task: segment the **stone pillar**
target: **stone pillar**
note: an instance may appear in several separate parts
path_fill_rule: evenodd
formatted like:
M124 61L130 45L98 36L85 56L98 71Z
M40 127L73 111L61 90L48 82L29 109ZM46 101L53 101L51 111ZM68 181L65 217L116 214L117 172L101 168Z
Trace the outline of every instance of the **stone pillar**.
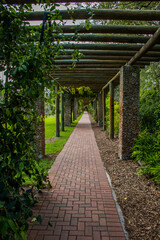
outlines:
M102 90L102 98L103 112L103 129L105 132L106 128L106 100L105 102L106 98L106 91L104 90Z
M76 120L77 118L77 100L78 99L74 98L74 103L73 116L73 120Z
M64 96L62 92L61 95L61 131L64 131Z
M101 91L98 95L98 123L99 127L102 127L103 125L103 116L102 101L102 93Z
M94 118L97 123L98 120L97 107L97 99L94 99L93 104L94 114Z
M44 120L45 114L45 105L43 100L39 97L35 105L36 110L38 113L39 117L40 117L38 126L36 130L36 147L37 155L39 158L43 158L45 154L45 124Z
M109 134L109 138L112 139L114 138L114 88L113 83L112 81L109 85L110 95L110 117L109 115L110 121L110 125Z
M58 89L59 91L59 86L55 86L55 91L57 95L56 94L56 99L55 104L56 102L55 106L56 104L56 137L60 137L60 131L59 116L59 96Z
M122 160L126 160L131 158L131 147L132 149L134 143L134 139L138 137L139 127L139 98L140 74L140 70L138 66L125 66L121 68L120 75L120 117L119 138L119 147L118 154L120 159Z
M64 96L64 106L65 104L64 113L64 125L67 126L71 126L72 118L72 111L71 107L72 108L71 104L72 104L71 98L71 94L69 93L65 93Z
M74 121L73 117L74 118L73 114L74 116L74 99L75 98L71 97L71 123Z

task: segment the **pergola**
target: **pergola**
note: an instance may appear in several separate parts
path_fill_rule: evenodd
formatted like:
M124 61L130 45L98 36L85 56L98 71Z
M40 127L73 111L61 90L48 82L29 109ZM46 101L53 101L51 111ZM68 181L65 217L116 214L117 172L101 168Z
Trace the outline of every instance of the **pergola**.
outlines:
M138 134L138 116L139 94L139 70L152 62L158 62L160 57L160 28L154 25L160 20L160 10L128 10L106 9L92 9L88 11L87 9L79 9L70 11L64 10L60 10L60 14L64 20L68 20L72 19L79 20L85 20L91 18L94 20L123 20L130 21L130 20L146 22L146 25L91 25L87 30L85 26L73 25L65 25L60 27L64 36L55 32L53 35L53 41L60 39L65 50L66 54L55 57L55 72L50 74L56 79L61 86L76 88L82 86L89 86L93 92L99 93L99 125L103 124L105 129L105 94L110 88L110 137L114 137L114 87L120 83L120 132L119 155L121 159L127 159L130 153L130 148L132 147L134 139ZM76 49L84 55L77 63L75 69L69 69L72 65L72 52ZM27 15L26 20L35 21L42 21L44 12L34 12ZM60 0L50 2L60 3L73 2L113 2L109 0L94 1L90 0L86 1L72 0L70 1ZM7 3L21 4L21 0L7 0ZM23 3L34 3L37 1L31 0L24 0ZM147 26L148 20L151 24ZM142 0L138 2L148 2ZM76 36L73 34L77 32ZM154 2L160 2L158 0ZM124 2L125 0L120 0Z

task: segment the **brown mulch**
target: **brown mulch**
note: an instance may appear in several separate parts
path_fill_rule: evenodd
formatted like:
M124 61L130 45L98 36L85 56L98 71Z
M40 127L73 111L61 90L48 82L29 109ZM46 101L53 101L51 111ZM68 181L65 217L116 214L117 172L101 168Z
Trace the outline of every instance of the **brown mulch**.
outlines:
M129 240L160 240L160 187L155 184L152 180L148 179L143 175L139 176L137 174L139 167L133 160L123 161L118 158L118 139L110 140L105 132L92 121L92 126L96 139L99 150L106 169L111 179L113 190L115 191L118 203L121 208L125 222L125 227L127 232L129 236Z

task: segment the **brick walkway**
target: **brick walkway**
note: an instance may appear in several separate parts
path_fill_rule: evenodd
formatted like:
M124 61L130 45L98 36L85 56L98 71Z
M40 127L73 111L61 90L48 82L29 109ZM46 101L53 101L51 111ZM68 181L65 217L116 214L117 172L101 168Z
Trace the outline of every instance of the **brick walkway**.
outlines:
M51 181L52 187L49 191L44 190L42 194L39 194L40 200L35 209L35 211L41 214L43 221L41 225L34 223L30 228L28 235L28 240L125 240L124 232L123 232L115 204L112 195L103 165L96 142L92 128L90 123L88 114L85 113L67 142L61 153L58 156L50 171L49 176ZM48 225L48 220L53 225L51 226Z

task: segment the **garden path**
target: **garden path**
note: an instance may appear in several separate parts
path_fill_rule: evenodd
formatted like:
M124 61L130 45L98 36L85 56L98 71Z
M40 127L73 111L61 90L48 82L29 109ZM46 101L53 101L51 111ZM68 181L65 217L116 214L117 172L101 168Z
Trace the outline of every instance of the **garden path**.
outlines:
M89 114L85 112L63 149L56 159L52 167L49 172L49 178L51 182L52 188L48 190L45 190L39 195L40 201L34 209L35 214L41 214L43 220L41 225L37 223L32 224L28 233L28 240L126 240L116 207L99 152L89 118Z

